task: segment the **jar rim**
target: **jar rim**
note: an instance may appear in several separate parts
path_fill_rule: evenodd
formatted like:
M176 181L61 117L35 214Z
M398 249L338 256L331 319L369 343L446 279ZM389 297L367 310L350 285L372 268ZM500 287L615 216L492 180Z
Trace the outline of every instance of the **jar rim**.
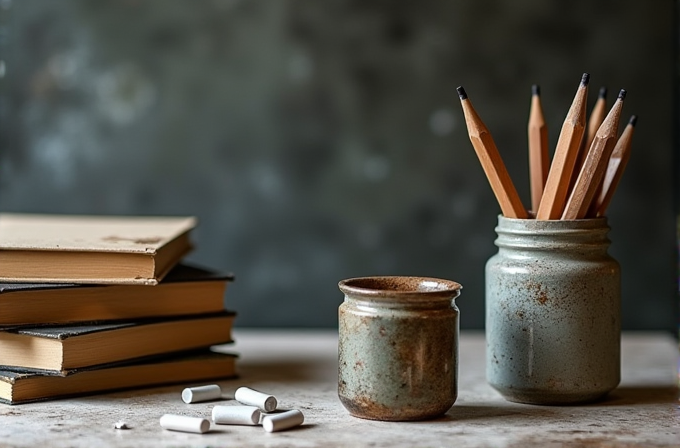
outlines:
M413 276L368 276L350 278L342 280L338 283L339 288L343 293L373 298L443 298L449 299L458 297L463 286L455 281L431 277Z
M558 219L550 220L538 220L533 218L523 219L507 217L500 214L498 216L498 222L508 225L518 226L539 227L569 227L567 228L580 227L586 228L608 226L608 221L606 216L592 218L588 218L565 220Z

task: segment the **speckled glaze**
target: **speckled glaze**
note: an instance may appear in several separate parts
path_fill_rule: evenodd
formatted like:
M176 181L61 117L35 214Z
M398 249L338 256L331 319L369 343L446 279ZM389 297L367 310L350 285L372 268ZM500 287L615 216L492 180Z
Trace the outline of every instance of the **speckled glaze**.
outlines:
M498 253L488 260L486 267L486 293L487 381L509 401L536 404L576 404L600 399L617 386L620 380L620 266L607 252L609 228L605 218L564 221L546 221L511 219L500 216L496 230Z
M453 405L457 397L458 343L459 311L454 302L462 287L454 281L420 277L365 277L344 280L339 283L339 288L346 296L339 309L339 398L351 415L366 419L395 421L428 419L443 414Z

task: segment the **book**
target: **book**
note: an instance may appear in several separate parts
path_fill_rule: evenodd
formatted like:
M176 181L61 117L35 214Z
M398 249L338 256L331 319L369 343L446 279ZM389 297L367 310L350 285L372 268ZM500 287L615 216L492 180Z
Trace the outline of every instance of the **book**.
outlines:
M203 350L196 352L187 352L168 357L154 358L132 363L126 362L95 368L66 371L58 374L50 374L46 372L27 372L0 367L0 401L9 404L17 404L35 401L84 395L94 393L127 389L230 378L237 376L235 365L236 355Z
M55 215L2 213L0 217L0 282L23 282L156 285L174 265L193 248L188 234L196 225L196 219L192 217L97 216L77 215Z
M223 311L225 293L228 283L234 280L233 274L218 272L184 263L180 263L172 269L158 285L151 287L143 285L90 285L23 283L0 283L0 328L4 327L53 324L64 324L137 319L149 317L177 316L195 314L205 314Z
M0 365L28 369L47 370L57 372L111 363L173 352L186 351L231 342L231 330L235 313L226 311L216 314L169 320L165 319L137 322L129 322L89 325L23 328L0 332Z

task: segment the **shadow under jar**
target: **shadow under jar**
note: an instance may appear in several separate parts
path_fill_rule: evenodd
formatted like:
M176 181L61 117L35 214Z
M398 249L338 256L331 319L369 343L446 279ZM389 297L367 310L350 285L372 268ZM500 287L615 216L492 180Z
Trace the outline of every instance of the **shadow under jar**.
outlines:
M510 401L543 405L584 403L600 399L617 386L620 380L620 266L607 252L609 244L606 218L548 221L506 218L500 215L496 229L498 253L489 259L486 266L486 371L488 383Z
M339 309L339 375L338 395L343 405L353 416L367 419L395 421L428 419L444 414L454 403L457 397L459 311L454 302L462 287L456 282L432 278L388 276L355 278L341 281L338 288L346 295Z

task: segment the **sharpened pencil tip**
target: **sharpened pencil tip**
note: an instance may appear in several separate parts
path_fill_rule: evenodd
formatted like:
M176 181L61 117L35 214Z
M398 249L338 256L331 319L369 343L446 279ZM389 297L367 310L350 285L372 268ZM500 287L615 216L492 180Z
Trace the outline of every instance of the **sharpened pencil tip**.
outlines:
M465 100L468 98L464 88L462 86L458 86L456 90L457 90L460 100Z
M621 89L618 95L618 99L623 100L625 99L627 93L625 89Z
M609 90L605 87L601 87L599 91L599 93L598 97L602 99L605 99L607 95L608 91Z
M532 95L540 96L540 86L536 84L532 85Z
M630 118L629 123L631 126L635 126L637 122L637 118L639 118L635 115L632 115Z
M581 81L581 85L586 86L588 85L590 76L589 73L583 73Z

